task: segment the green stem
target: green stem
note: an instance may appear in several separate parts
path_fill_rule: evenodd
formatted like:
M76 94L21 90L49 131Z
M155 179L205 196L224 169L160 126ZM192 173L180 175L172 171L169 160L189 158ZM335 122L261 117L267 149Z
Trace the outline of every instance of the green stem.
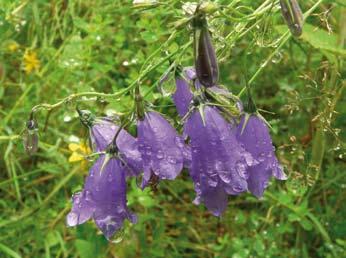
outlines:
M287 30L283 35L279 41L281 41L281 43L279 45L266 59L255 73L250 79L248 83L250 86L258 76L263 70L270 61L274 56L286 43L292 36L289 30ZM304 14L304 21L321 3L325 0L319 0L305 13ZM246 89L246 87L243 87L241 91L239 92L238 97L241 97L244 93Z

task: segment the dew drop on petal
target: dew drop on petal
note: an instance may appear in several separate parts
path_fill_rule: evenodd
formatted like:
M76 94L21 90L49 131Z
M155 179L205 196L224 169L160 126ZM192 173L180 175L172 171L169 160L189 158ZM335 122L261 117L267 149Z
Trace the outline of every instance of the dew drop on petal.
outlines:
M238 174L239 174L239 176L245 179L247 179L249 175L248 174L247 169L244 163L240 161L238 161L236 165L236 169Z
M87 201L91 201L91 195L92 197L91 191L87 190L85 192L85 200Z
M176 136L175 138L175 142L176 144L179 148L183 148L184 146L184 144L181 138L182 137Z
M168 156L167 158L168 162L172 164L176 164L177 162L177 160L172 156Z
M164 154L163 151L159 150L156 155L157 159L163 159L164 158Z
M77 213L73 212L70 212L67 216L67 225L70 226L74 226L78 224L79 217Z
M240 192L244 191L244 189L239 183L235 183L232 187L232 189L236 192Z
M219 170L217 171L219 176L223 182L228 183L232 182L231 181L231 173L229 171L223 170Z

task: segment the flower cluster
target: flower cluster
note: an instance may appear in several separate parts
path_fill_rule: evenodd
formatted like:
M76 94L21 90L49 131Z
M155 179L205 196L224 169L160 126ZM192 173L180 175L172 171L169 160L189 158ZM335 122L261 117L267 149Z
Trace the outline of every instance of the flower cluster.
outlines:
M257 197L261 197L272 176L283 181L286 177L275 155L274 150L267 126L263 119L246 104L243 111L242 103L238 102L238 111L240 116L229 117L223 110L212 103L213 100L199 81L198 76L193 68L187 68L176 74L176 90L172 97L178 112L184 124L183 135L179 135L172 125L160 113L150 110L144 110L143 114L137 118L137 138L132 136L109 118L99 118L85 110L79 110L80 117L83 124L89 128L91 142L93 151L101 153L95 164L91 168L82 191L74 194L72 199L73 207L67 217L67 225L74 226L82 223L92 218L103 233L109 239L121 228L125 219L136 222L136 216L128 210L126 198L126 177L142 176L141 188L148 186L152 181L169 180L175 179L185 167L188 171L194 184L196 195L195 204L204 203L208 210L215 216L220 216L226 208L229 195L238 195L244 192L249 191ZM232 94L225 89L217 86L213 86L207 89L218 96L231 96Z
M248 101L243 105L241 101L224 87L218 85L219 72L215 51L213 47L205 16L197 13L193 23L195 30L195 68L182 68L177 66L175 70L175 79L176 89L172 96L183 127L182 135L159 113L147 107L137 86L134 93L137 133L135 138L125 130L127 122L120 124L109 118L99 118L85 110L78 110L82 123L89 129L92 148L94 152L99 153L99 157L91 168L83 189L72 196L72 208L67 217L67 224L74 227L92 218L106 238L110 239L123 225L125 218L135 224L136 216L127 208L126 189L126 178L142 176L141 189L163 180L174 180L185 168L189 173L194 185L196 197L193 202L197 205L203 203L214 216L221 216L226 209L229 195L234 196L248 191L257 197L262 197L271 177L282 180L287 179L276 157L275 152L266 122L258 112L248 89ZM27 127L31 134L35 128L34 124ZM169 73L160 82L165 83ZM31 142L35 143L36 139L32 137ZM132 117L128 122L134 122Z

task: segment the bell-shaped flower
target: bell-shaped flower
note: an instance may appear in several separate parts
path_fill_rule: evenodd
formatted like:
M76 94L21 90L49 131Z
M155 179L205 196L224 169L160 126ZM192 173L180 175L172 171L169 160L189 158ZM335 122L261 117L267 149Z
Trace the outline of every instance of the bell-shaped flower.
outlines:
M201 105L198 111L193 112L187 121L184 128L184 132L189 138L192 151L192 161L190 174L194 182L197 194L197 198L196 203L200 200L204 202L207 207L214 215L219 216L223 212L227 205L227 194L234 195L240 194L248 189L247 180L249 176L247 172L248 167L255 165L256 161L252 157L238 142L234 133L231 129L231 125L222 117L217 108L208 106Z
M99 118L94 116L90 111L84 110L78 110L80 117L81 121L84 125L88 127L93 150L93 151L98 152L102 152L106 150L109 145L112 141L119 128L109 117L105 117ZM132 168L131 172L134 172L137 176L142 170L142 161L141 154L138 149L138 143L137 139L132 136L125 130L121 129L118 136L117 135L116 144L120 152L121 156L129 167Z
M189 110L190 104L193 98L193 95L189 87L189 81L182 76L178 76L175 78L176 84L176 90L173 95L172 97L179 115L183 117L187 114Z
M138 120L137 125L137 134L139 146L139 150L142 154L144 174L143 177L142 187L145 187L154 173L159 179L168 179L170 180L175 179L182 169L184 164L184 160L188 158L189 154L187 149L181 136L178 135L176 131L165 118L164 118L157 112L150 111L145 113L143 118Z
M107 239L111 239L114 234L122 227L125 219L129 219L132 223L136 223L136 216L129 211L127 206L126 191L126 171L125 166L117 157L112 157L108 160L105 160L108 154L102 154L92 167L87 178L83 190L73 195L72 200L73 206L66 219L68 226L75 226L83 223L90 219L94 220L97 226L103 233Z
M259 162L257 165L247 168L248 177L247 182L249 191L257 197L262 197L265 189L268 185L269 180L273 176L280 180L285 180L286 177L280 164L279 163L275 154L275 148L272 143L268 128L266 124L261 117L260 117L255 113L251 114L246 114L242 116L241 121L236 130L237 139L241 142L245 149Z

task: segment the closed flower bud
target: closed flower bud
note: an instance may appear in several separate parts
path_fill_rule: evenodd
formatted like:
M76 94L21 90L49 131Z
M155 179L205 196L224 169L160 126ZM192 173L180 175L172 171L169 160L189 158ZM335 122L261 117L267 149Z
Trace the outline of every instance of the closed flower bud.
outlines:
M31 119L27 121L26 125L26 129L23 136L23 144L26 152L30 155L34 154L37 151L38 147L38 127L36 121L33 119Z
M284 18L293 36L298 37L302 34L302 29L304 20L302 12L298 3L297 0L280 0L281 11Z
M205 18L204 17L199 21L194 24L198 26L195 31L194 45L195 47L195 65L196 69L197 77L201 84L207 87L211 87L215 85L218 81L219 73L216 55L212 42Z

